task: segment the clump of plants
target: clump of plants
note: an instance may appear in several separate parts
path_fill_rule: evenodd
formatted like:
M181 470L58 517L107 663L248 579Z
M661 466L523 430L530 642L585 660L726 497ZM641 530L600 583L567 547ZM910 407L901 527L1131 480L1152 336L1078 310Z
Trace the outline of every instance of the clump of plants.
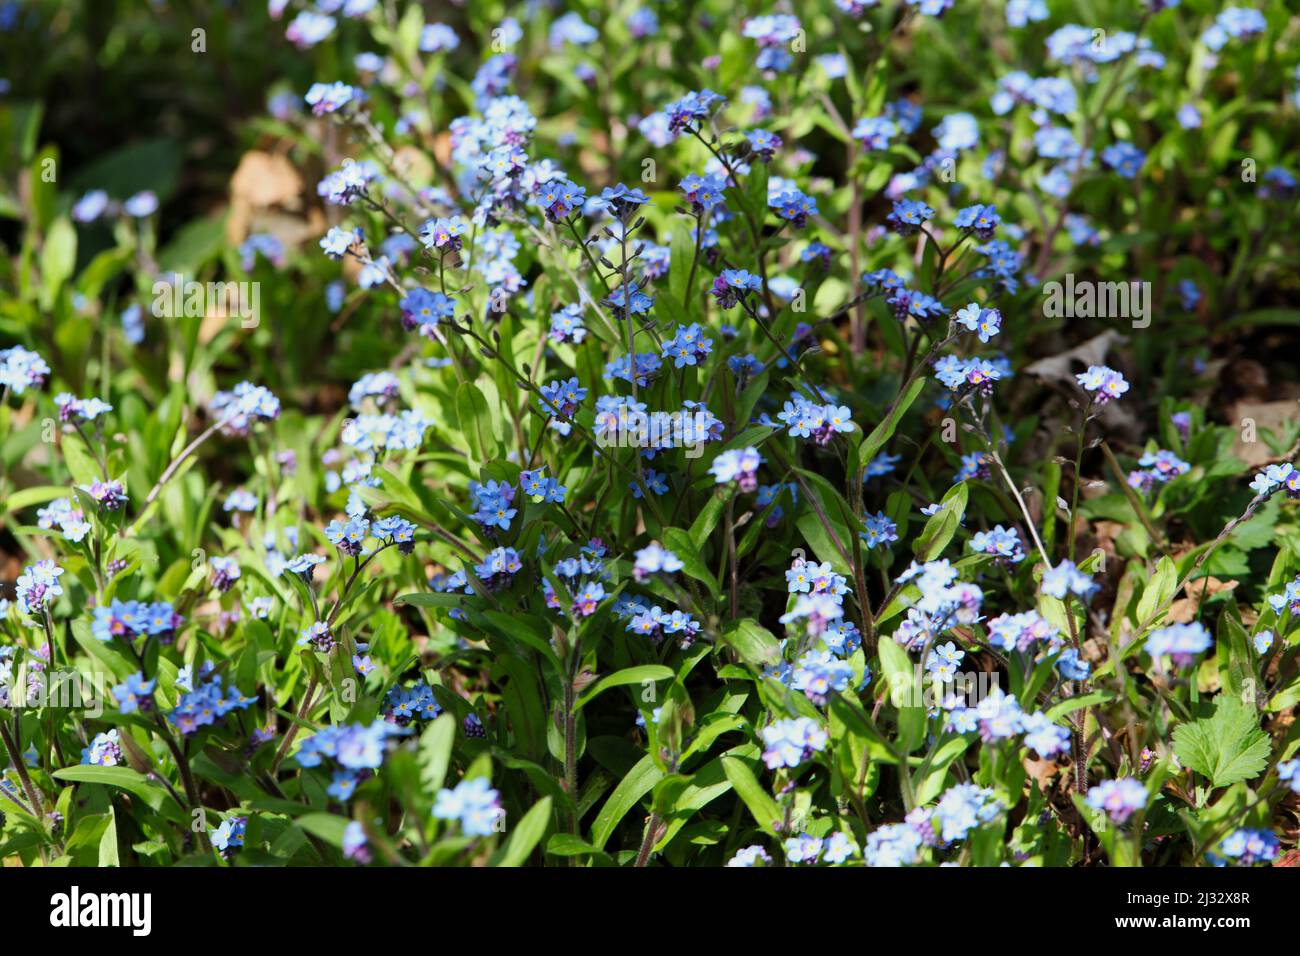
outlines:
M895 2L467 5L427 23L420 3L280 2L268 10L286 75L244 137L259 170L303 185L292 228L250 199L221 219L169 224L169 194L41 180L40 113L15 98L0 115L31 130L12 166L0 309L0 604L1 858L43 864L745 866L1245 865L1277 863L1297 834L1300 569L1298 419L1256 428L1228 411L1233 400L1294 399L1296 183L1297 35L1284 5ZM1229 397L1220 384L1238 339L1254 341L1267 384Z

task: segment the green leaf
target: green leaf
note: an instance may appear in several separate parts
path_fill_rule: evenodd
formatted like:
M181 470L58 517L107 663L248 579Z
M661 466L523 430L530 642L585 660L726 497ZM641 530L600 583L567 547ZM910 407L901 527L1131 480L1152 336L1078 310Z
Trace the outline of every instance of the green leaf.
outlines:
M1207 777L1216 789L1257 777L1266 767L1270 751L1269 737L1260 729L1255 710L1234 697L1222 695L1217 698L1214 716L1178 725L1173 732L1174 753L1183 765Z
M71 191L75 193L94 188L102 188L112 196L125 197L145 189L152 190L164 202L174 191L183 162L182 148L178 141L168 138L156 138L132 143L98 155L95 161L80 165L70 181Z
M927 380L924 376L918 376L883 421L878 424L859 446L859 460L864 468L882 447L889 441L902 417L910 407L923 388Z
M671 297L678 302L687 302L687 288L691 265L694 259L695 244L690 231L684 223L678 223L672 230L669 278L669 289Z
M677 528L668 528L663 531L664 547L673 552L683 564L683 573L690 577L703 583L716 600L718 596L718 584L701 557L699 550L695 545L687 531Z
M760 828L769 835L776 836L776 826L782 822L782 813L777 803L760 784L747 763L736 757L723 757L722 762L723 769L727 778L736 792L743 800Z
M796 522L796 526L811 548L815 556L822 562L829 562L837 572L848 576L852 576L853 570L846 562L835 542L837 538L846 551L851 540L849 531L833 518L828 516L826 521L834 535L829 534L821 519L816 513L809 511L801 515Z
M152 809L158 810L169 796L161 786L151 783L141 774L127 767L86 765L66 768L54 771L53 776L59 779L73 782L105 785L126 791L138 797Z
M400 595L392 599L395 605L408 605L420 607L460 607L464 602L466 595L459 593L429 592L417 592Z
M492 426L492 416L486 399L478 387L469 381L461 384L456 394L457 417L460 429L469 445L471 456L480 463L485 463L497 457L498 444L496 435Z
M351 821L344 817L333 814L317 812L300 815L293 822L307 832L318 837L333 846L341 848L345 830Z
M613 687L672 679L675 673L668 667L661 665L643 665L623 669L602 678L590 687L578 698L577 708L580 709L601 693Z
M182 227L171 240L158 254L159 266L163 274L177 272L188 275L195 274L208 263L219 256L225 241L225 216L193 220Z
M395 45L412 59L417 55L420 33L424 24L423 11L420 4L412 4L405 11L397 27Z
M82 484L90 484L99 479L109 477L99 475L100 469L91 453L79 435L64 435L60 445L67 466L74 480Z
M694 551L701 551L718 522L725 509L724 501L720 496L714 495L706 503L690 527L688 534Z
M1177 582L1177 569L1173 561L1168 556L1160 558L1155 573L1144 588L1137 610L1137 622L1141 627L1155 622L1150 619L1157 609L1165 605L1172 599Z
M76 285L79 291L91 299L98 299L104 286L115 277L132 261L132 251L129 247L119 246L98 253L82 270L77 279Z
M419 746L419 756L421 768L420 780L429 793L442 788L450 762L452 746L454 742L456 731L456 718L451 712L444 712L425 729L421 736Z
M711 761L690 777L690 782L670 795L671 805L665 814L670 821L667 829L657 842L656 847L665 847L672 841L680 830L692 820L693 816L707 805L732 789L732 784L726 778L721 761L728 758L728 754ZM759 751L753 744L745 744L730 753L738 758L756 757Z
M36 486L13 492L0 504L0 513L14 513L31 506L41 504L67 495L68 489L62 486Z
M549 840L546 847L546 853L564 857L590 855L609 859L604 852L591 844L571 834L565 833L556 833Z
M75 267L77 240L76 230L68 219L60 218L53 223L45 239L41 257L42 286L41 295L42 308L49 309L62 286L72 274Z
M1115 696L1113 692L1098 690L1079 696L1067 698L1055 704L1046 711L1048 718L1054 721L1068 714L1086 707L1103 704L1113 700Z
M768 168L766 163L753 163L747 175L743 186L747 201L761 223L768 207Z
M656 765L652 755L647 754L626 774L602 807L592 827L592 845L602 850L618 824L633 806L663 777L663 773Z
M550 824L552 801L549 796L543 796L525 815L513 829L496 865L504 867L517 867L524 864L533 850L541 840Z
M108 816L108 822L100 841L98 855L98 867L115 867L120 866L117 835L116 812L111 806Z
M963 736L957 736L946 741L928 760L928 768L924 774L918 772L914 785L917 805L924 805L937 798L943 790L949 766L966 752L971 742Z
M1225 693L1243 701L1247 699L1244 692L1254 698L1254 668L1250 635L1230 609L1225 609L1219 617L1217 630L1219 644L1217 656L1221 687Z
M721 636L724 643L733 648L746 663L756 668L760 668L776 664L781 657L780 645L777 639L772 633L752 619L742 619L731 623L725 628Z
M905 701L898 709L899 717L899 745L904 753L911 753L924 737L926 714L925 708L912 702L916 697L917 669L903 648L894 640L881 640L878 647L882 673L890 692L890 701Z
M1229 319L1223 324L1224 329L1243 328L1255 325L1295 326L1300 324L1300 309L1288 308L1268 308L1239 314Z
M467 616L469 621L476 626L496 633L509 642L519 642L535 650L542 655L551 666L555 673L563 672L563 668L557 655L548 638L534 629L530 624L536 619L520 615L511 616L497 611L490 611L483 612L468 612ZM548 580L556 580L554 575L550 575Z
M967 483L963 481L953 486L945 495L941 504L941 508L930 517L914 544L914 552L918 561L923 562L934 560L944 549L952 539L961 523L968 500L968 492Z
M1276 691L1265 706L1265 710L1271 713L1278 713L1289 709L1300 702L1300 679L1292 681L1290 685Z
M72 622L71 628L73 637L77 644L91 656L106 666L113 675L120 680L124 680L137 669L138 665L129 660L123 653L117 650L113 641L100 641L94 637L88 620L83 619Z

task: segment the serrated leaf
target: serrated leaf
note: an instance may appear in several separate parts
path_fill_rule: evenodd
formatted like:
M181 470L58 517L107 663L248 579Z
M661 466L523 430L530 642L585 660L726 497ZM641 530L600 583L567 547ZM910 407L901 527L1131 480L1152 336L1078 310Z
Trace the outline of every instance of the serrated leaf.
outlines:
M1259 726L1255 710L1244 705L1235 697L1221 695L1217 700L1214 715L1179 725L1173 732L1174 753L1183 765L1207 777L1216 789L1256 777L1265 770L1270 752L1269 738Z

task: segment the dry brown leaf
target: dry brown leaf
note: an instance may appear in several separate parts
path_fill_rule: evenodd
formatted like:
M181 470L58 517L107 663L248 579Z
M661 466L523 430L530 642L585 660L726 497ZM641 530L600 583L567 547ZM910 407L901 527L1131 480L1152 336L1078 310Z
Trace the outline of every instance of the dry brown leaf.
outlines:
M1043 793L1050 793L1053 780L1062 770L1055 759L1044 759L1031 757L1027 753L1022 762L1026 773L1036 782Z
M440 167L448 169L451 165L451 136L449 132L444 131L434 135L434 145L433 150L435 160Z
M1084 659L1094 664L1100 664L1107 659L1109 651L1109 641L1094 637L1083 641L1081 645L1081 651Z
M1260 433L1266 428L1276 435L1284 433L1300 416L1300 405L1293 401L1267 402L1262 403L1241 401L1231 406L1228 411L1229 423L1237 428L1237 435L1233 447L1233 454L1253 469L1279 460ZM1251 427L1255 433L1255 441L1242 440Z
M252 149L242 157L230 183L231 209L227 221L227 238L233 243L240 243L248 235L253 217L257 212L278 206L293 210L300 209L303 186L301 177L287 157Z
M245 316L253 313L244 311L256 304L256 299L246 299L246 291L244 285L234 282L219 283L221 289L218 293L207 297L207 307L198 332L199 341L204 344L210 343L231 321L242 324Z
M1092 527L1097 546L1103 549L1107 556L1119 556L1114 541L1130 526L1124 523L1106 520L1101 520L1094 523Z
M609 166L609 140L603 130L596 130L591 133L590 149L579 150L577 157L578 163L584 175L591 180L601 180L607 178Z
M254 150L244 154L231 180L231 190L232 200L245 202L254 207L266 207L278 205L293 206L301 195L302 181L297 171L287 157Z
M1184 589L1185 596L1173 601L1168 612L1171 622L1182 624L1190 623L1196 615L1203 591L1206 599L1220 592L1234 590L1240 583L1235 580L1222 581L1211 576L1204 578L1198 578L1188 582Z
M1075 375L1083 367L1105 364L1106 356L1111 347L1121 345L1127 341L1126 337L1115 329L1109 329L1073 348L1039 360L1026 367L1025 371L1034 376L1058 383L1073 391L1078 391ZM1120 432L1127 433L1135 430L1137 419L1129 404L1121 402L1109 402L1095 410L1099 419L1110 433Z
M1069 350L1038 360L1027 367L1025 371L1038 377L1059 381L1070 386L1076 386L1074 362L1081 363L1085 366L1105 364L1106 355L1112 345L1124 343L1125 337L1113 328L1098 335Z

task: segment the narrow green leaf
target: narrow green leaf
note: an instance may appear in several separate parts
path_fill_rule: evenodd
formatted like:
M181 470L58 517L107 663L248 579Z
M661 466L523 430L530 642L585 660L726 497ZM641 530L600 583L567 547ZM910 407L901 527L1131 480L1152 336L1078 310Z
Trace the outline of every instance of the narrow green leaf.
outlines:
M108 824L104 831L100 841L98 855L98 866L103 867L116 867L120 865L117 834L116 815L116 810L110 806L108 817Z
M544 835L551 822L552 799L548 796L543 796L512 829L496 866L515 867L522 866Z
M53 223L45 238L41 256L41 302L43 308L49 309L62 286L72 274L75 267L77 243L76 230L68 219L60 218Z
M699 551L687 531L677 528L666 528L663 533L664 547L673 552L683 564L683 573L705 585L716 600L718 596L718 586L714 577L701 557Z
M419 745L419 754L421 770L420 779L427 792L433 792L443 787L450 761L457 725L454 715L445 711L422 732Z
M498 445L490 408L481 390L470 381L461 384L456 394L457 417L461 432L469 445L471 456L480 463L485 463L497 457Z
M160 785L151 783L142 775L126 767L114 766L80 765L54 771L53 776L59 779L72 782L105 785L128 792L138 797L152 809L158 810L169 796Z
M420 607L457 607L462 605L467 595L459 593L425 592L417 592L400 595L392 599L395 606L408 605Z
M602 678L590 687L578 698L577 708L580 709L601 693L613 687L672 679L675 673L669 668L661 665L641 665L620 670Z
M920 393L927 380L923 375L917 377L889 414L868 434L859 447L859 459L864 467L876 454L891 438L901 419Z
M626 774L602 807L593 825L591 837L592 845L602 850L619 823L628 812L662 778L663 773L656 765L652 756L647 754Z
M782 822L782 814L779 806L758 781L747 763L735 757L723 757L722 762L723 769L732 786L748 807L755 821L763 831L772 836L777 836L776 827Z

